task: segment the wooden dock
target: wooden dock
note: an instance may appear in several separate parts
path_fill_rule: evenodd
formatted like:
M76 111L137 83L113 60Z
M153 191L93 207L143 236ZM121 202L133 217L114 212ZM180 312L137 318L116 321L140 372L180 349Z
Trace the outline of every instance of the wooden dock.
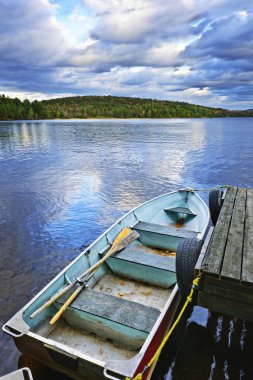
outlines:
M196 269L200 268L204 269L203 273L201 287L198 296L198 305L205 307L222 314L253 322L253 189L248 189L236 187L229 187L226 193L223 205L215 228L210 232L202 253L199 258Z

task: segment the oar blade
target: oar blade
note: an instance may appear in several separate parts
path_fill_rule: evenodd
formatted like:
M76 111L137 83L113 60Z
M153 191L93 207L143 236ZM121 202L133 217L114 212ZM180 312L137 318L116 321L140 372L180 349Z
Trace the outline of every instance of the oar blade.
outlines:
M139 238L139 236L140 236L138 232L134 230L130 230L131 232L125 237L119 241L117 245L111 248L110 251L111 252L115 253L123 249L131 243Z
M120 241L126 237L132 232L131 228L127 227L125 227L118 235L113 242L112 247L111 245L111 249L113 249L117 246Z

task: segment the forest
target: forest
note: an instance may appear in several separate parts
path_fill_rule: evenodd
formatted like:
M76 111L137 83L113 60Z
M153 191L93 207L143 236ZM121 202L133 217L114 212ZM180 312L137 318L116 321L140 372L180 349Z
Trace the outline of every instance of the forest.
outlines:
M97 118L191 118L234 117L253 117L253 110L237 111L233 111L220 108L214 108L182 102L149 99L125 97L105 96L80 96L60 98L38 101L21 100L17 98L10 98L2 94L0 97L0 120L37 120L46 119Z

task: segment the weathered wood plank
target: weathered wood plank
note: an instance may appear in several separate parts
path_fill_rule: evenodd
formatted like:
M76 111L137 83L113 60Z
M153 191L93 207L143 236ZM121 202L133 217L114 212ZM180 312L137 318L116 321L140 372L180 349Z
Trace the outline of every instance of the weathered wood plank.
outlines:
M153 223L143 222L138 222L134 227L134 229L138 231L138 232L141 231L158 234L186 238L192 238L196 236L198 234L194 231L193 231L177 228L167 226Z
M164 256L155 253L155 249L153 254L150 248L148 252L148 247L145 251L145 247L141 244L137 244L133 247L128 247L114 255L111 259L118 259L128 261L139 264L152 267L174 272L176 271L175 266L175 256L167 256L164 252Z
M228 236L223 262L221 273L221 276L231 278L229 279L240 281L241 277L241 269L243 249L244 226L245 216L246 194L246 189L239 188L236 197L230 227L228 232Z
M244 244L243 253L242 272L241 279L242 283L249 283L253 284L253 189L247 189L246 210L245 223Z
M250 294L242 293L239 286L238 285L237 290L232 290L228 288L222 288L210 285L206 285L205 284L204 291L207 295L210 294L215 295L221 298L221 299L225 298L231 300L233 300L236 308L237 302L239 302L251 305L253 304L253 294Z
M253 310L252 306L253 302L253 189L230 188L225 199L221 213L211 239L203 264L209 266L205 270L202 283L202 287L198 295L198 304L225 315L253 322Z
M214 228L215 227L210 227L205 239L205 240L201 249L201 251L199 257L195 266L195 276L197 276L198 272L203 269L205 270L205 268L202 263L203 263L208 246L211 240L212 235Z
M249 321L253 323L253 311L252 304L247 304L240 302L240 298L236 303L234 300L230 300L225 298L203 292L199 292L198 299L198 305L205 307L216 312L218 312L231 317Z
M230 281L223 278L221 279L217 277L210 276L206 276L204 277L203 286L203 287L205 291L205 287L209 285L214 286L220 289L220 292L222 295L223 289L229 289L235 291L240 291L240 293L245 294L253 295L253 287L250 283L251 286L248 286L249 284L248 282L247 285L236 282Z
M121 324L137 330L149 333L160 314L158 309L140 304L118 297L117 297L88 288L81 292L77 298L73 301L69 308L70 309L75 309ZM61 305L66 301L68 294L66 294L56 302Z
M227 237L233 212L234 203L237 191L237 187L230 187L227 192L218 220L213 233L211 241L207 250L203 263L203 265L207 268L206 271L216 276L219 276L221 271L222 266L223 258L225 252Z

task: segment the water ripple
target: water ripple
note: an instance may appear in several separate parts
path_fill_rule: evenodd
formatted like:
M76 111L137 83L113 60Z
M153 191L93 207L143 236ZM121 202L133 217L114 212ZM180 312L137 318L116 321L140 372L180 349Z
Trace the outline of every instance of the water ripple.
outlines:
M104 120L21 122L0 122L0 283L1 289L0 318L3 323L23 305L45 284L79 253L81 248L89 244L127 210L155 196L184 187L207 188L222 184L234 184L253 188L253 152L252 119L155 120ZM238 340L241 353L246 351L246 327L242 327L239 339L232 328L238 328L233 321L228 332L221 316L216 322L212 337L216 350L222 345L226 335L230 351ZM10 340L1 338L0 376L3 369L10 371L16 369L16 362L11 360L16 354ZM214 321L206 312L198 319L195 313L195 321L202 319L198 327L205 330ZM207 201L207 193L202 195Z

